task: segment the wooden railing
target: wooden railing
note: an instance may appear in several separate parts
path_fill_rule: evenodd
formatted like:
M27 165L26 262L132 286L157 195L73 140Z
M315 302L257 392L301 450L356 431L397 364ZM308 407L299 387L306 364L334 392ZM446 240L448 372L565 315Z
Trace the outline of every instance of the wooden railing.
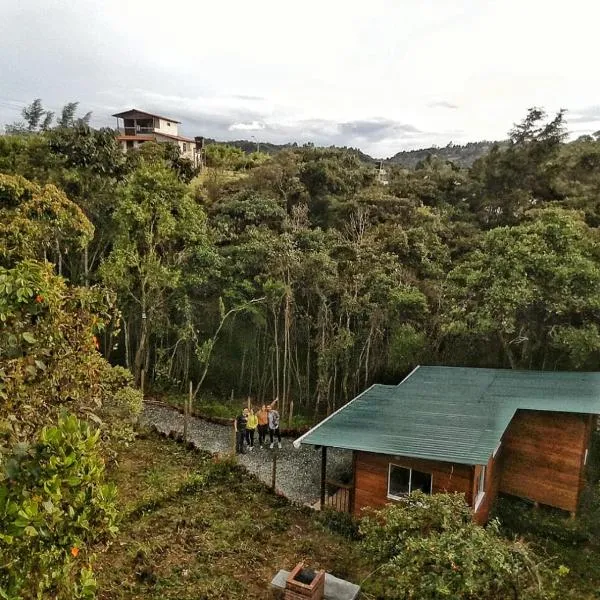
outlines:
M326 480L327 492L325 499L325 507L328 507L340 512L351 512L352 508L354 487L352 483L347 484L332 480Z

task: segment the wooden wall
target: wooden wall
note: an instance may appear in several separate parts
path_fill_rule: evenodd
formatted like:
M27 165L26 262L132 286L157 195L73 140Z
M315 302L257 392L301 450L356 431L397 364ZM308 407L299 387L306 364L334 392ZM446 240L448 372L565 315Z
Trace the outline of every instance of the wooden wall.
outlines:
M566 413L519 410L513 418L503 438L503 459L499 491L572 512L576 512L580 493L583 484L585 452L589 445L593 417L589 415Z
M502 471L503 459L503 449L501 445L495 456L491 456L486 466L485 485L485 495L475 513L475 519L479 524L484 524L488 521L490 512L494 502L497 497L499 489ZM479 465L474 466L473 489L473 502L475 502L477 491L478 477L482 467Z
M380 508L393 501L387 498L388 476L388 467L390 463L412 468L423 472L432 474L432 493L447 492L461 492L465 494L468 503L471 504L473 499L473 467L468 465L390 456L386 455L362 452L355 452L354 469L354 481L355 481L353 510L354 514L360 514L361 509L367 507Z

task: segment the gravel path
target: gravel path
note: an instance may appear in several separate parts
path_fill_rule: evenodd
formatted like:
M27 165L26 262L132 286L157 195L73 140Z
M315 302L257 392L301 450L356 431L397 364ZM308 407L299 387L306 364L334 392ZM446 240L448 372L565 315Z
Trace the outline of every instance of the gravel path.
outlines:
M302 445L300 449L294 449L291 438L282 438L282 450L275 450L278 454L276 486L278 491L294 502L314 504L318 500L320 493L321 452L310 446ZM226 453L232 450L232 427L216 424L190 416L188 427L188 438L200 449L213 453ZM167 407L151 404L145 404L141 419L142 424L154 426L160 431L167 434L171 431L183 432L183 415L177 411ZM239 463L270 486L272 473L272 451L266 448L261 450L257 445L254 450L238 457ZM328 449L327 477L331 479L339 479L342 475L351 471L352 458L351 451Z

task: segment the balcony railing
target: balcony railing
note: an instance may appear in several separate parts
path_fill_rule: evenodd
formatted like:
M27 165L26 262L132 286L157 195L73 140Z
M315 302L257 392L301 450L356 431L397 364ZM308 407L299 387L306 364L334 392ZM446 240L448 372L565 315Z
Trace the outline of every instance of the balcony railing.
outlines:
M132 135L147 134L154 133L155 129L152 127L131 126L127 126L123 128L125 135Z

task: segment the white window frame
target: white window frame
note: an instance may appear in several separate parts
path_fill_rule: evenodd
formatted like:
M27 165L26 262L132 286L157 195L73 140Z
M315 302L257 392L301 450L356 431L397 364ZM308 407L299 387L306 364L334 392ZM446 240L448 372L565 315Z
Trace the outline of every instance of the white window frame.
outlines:
M412 493L412 478L413 468L408 466L395 463L388 463L388 476L387 497L388 499L397 500L403 500L406 496L397 496L390 493L391 471L392 467L402 468L409 471L409 489L408 494ZM430 476L430 487L429 494L432 494L433 484L433 474L428 472L422 471L416 469L418 472L426 474Z
M486 494L485 495L486 477L487 474L485 465L481 465L481 471L478 483L477 495L475 501L474 510L477 511Z

